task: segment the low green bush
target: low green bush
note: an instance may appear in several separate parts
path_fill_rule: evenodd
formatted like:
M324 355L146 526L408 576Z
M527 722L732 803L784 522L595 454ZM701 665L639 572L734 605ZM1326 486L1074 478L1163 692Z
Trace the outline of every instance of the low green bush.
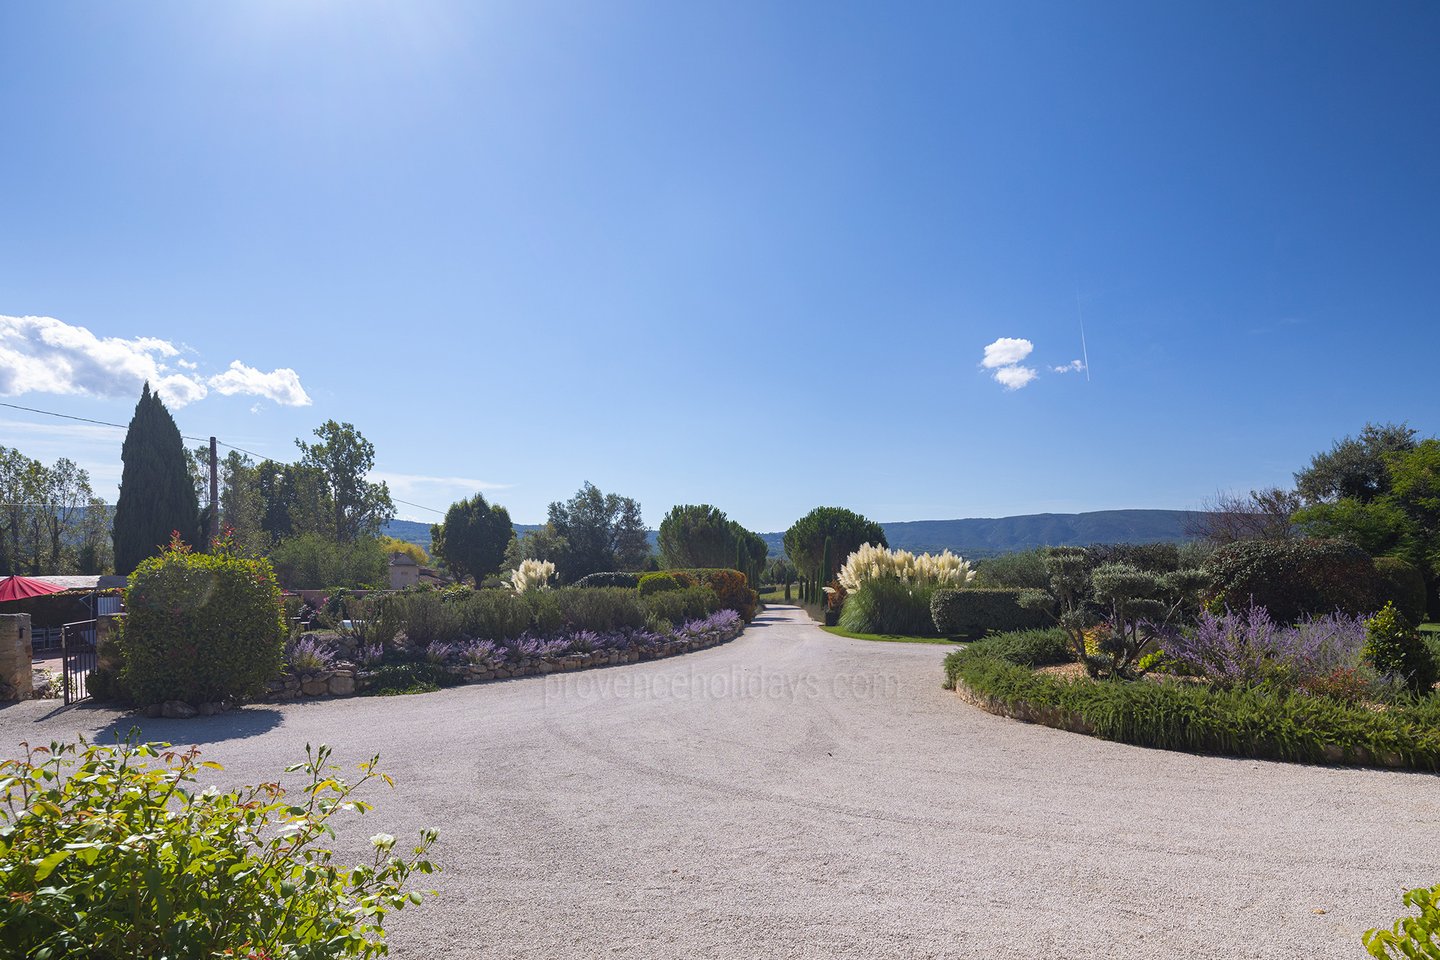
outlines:
M1401 616L1393 603L1387 602L1384 608L1366 622L1366 640L1362 653L1363 660L1383 676L1397 677L1414 692L1426 694L1436 683L1437 665L1429 647L1422 639L1418 631Z
M846 596L838 624L845 631L864 634L887 634L924 637L937 635L931 612L931 599L940 589L929 583L906 583L891 576L863 581L859 590Z
M702 619L723 608L714 590L706 586L694 586L677 590L656 593L644 598L648 622L651 618L677 626L689 621Z
M930 610L935 630L941 635L950 636L980 637L990 632L1005 632L1019 630L1040 629L1052 621L1043 610L1022 607L1019 601L1023 590L1007 588L938 589L931 598Z
M1074 653L1068 636L1064 630L1057 628L1036 630L1026 630L995 634L950 653L944 661L945 689L954 689L960 666L967 658L989 656L1011 664L1035 667L1074 661Z
M1141 681L1074 679L1041 673L979 650L946 663L949 683L963 682L973 693L1012 708L1024 708L1050 718L1044 722L1067 728L1073 725L1100 738L1156 748L1312 763L1395 761L1415 769L1440 770L1440 696L1391 705L1385 712L1324 697L1256 688L1220 690L1179 680Z
M443 688L458 685L464 681L440 665L424 661L385 663L374 669L362 693L365 696L392 696L434 692Z
M177 541L161 554L143 561L130 576L125 594L126 618L116 644L121 657L120 685L137 704L177 700L198 704L255 695L281 670L288 631L283 621L281 593L269 562L228 553L196 554Z
M354 868L337 865L320 842L335 833L331 822L340 811L370 809L353 791L374 779L385 779L372 758L353 787L340 778L324 745L289 770L305 778L292 797L276 781L237 790L197 789L201 768L208 783L220 765L198 761L199 750L171 751L168 744L93 745L83 742L30 749L24 758L0 763L0 935L5 955L47 960L75 957L103 960L237 956L285 958L379 957L385 954L385 916L422 898L404 888L414 873L429 874L437 868L425 857L437 834L425 829L411 855L400 854L391 835L372 836L373 856Z

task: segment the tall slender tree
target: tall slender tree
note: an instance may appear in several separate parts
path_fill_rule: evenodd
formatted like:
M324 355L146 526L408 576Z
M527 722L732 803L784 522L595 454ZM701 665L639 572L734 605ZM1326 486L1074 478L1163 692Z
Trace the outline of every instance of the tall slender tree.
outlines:
M190 460L175 421L156 392L152 392L147 381L132 418L122 448L122 478L115 511L113 535L116 572L127 576L140 562L161 550L175 531L192 544L199 539L199 506L190 469Z

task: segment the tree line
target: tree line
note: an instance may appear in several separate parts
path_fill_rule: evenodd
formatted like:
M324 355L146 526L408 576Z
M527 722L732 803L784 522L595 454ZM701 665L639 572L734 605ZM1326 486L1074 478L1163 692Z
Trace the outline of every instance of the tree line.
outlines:
M200 551L209 547L211 531L223 525L227 541L245 552L271 558L283 583L291 587L386 586L388 555L404 551L423 564L432 561L421 548L383 536L384 525L396 515L388 485L370 480L376 448L351 424L329 420L314 430L312 440L297 439L295 460L257 459L232 448L217 463L218 503L209 504L209 447L189 449L160 397L145 384L123 442L120 492L113 511L94 495L86 472L64 458L48 468L16 451L0 448L0 571L33 573L114 572L125 575L170 542L173 532ZM457 580L481 584L530 558L554 562L561 582L574 582L591 573L670 568L734 568L752 580L790 584L798 577L833 576L834 570L819 572L825 541L832 542L832 567L862 542L885 543L880 526L841 508L817 508L794 525L784 539L789 558L769 558L766 541L710 504L676 504L662 519L653 549L638 500L584 483L572 498L549 503L544 525L519 537L507 509L478 493L453 504L430 532L433 561Z

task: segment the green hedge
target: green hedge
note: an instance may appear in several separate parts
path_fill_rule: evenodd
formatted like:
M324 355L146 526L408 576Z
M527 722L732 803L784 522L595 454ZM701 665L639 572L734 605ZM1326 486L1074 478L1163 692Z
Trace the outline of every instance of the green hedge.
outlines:
M751 587L745 573L729 568L691 568L670 570L660 575L674 577L683 587L700 586L711 588L719 599L719 609L733 609L747 623L752 621L758 608L759 596Z
M646 608L652 618L666 621L678 627L687 621L704 618L724 607L715 591L706 586L694 586L677 590L661 592L644 598Z
M951 655L946 664L948 684L960 681L975 694L1031 715L1052 726L1078 729L1104 739L1156 748L1311 763L1382 763L1440 771L1440 697L1434 696L1380 712L1319 696L1248 689L1222 691L1184 681L1096 681L1043 674L999 656L974 650Z
M1209 597L1213 606L1241 609L1253 603L1266 607L1273 619L1291 624L1307 615L1323 615L1339 611L1352 615L1369 615L1384 605L1380 597L1381 584L1372 558L1357 546L1342 540L1303 539L1295 540L1249 540L1228 544L1217 549L1204 567L1210 580Z
M935 628L941 635L979 637L991 632L1040 629L1053 621L1044 611L1023 608L1019 605L1020 589L999 588L938 589L931 598L930 611Z
M640 577L637 585L639 593L643 596L649 596L657 593L682 589L688 585L682 583L679 578L668 572L646 573Z
M131 574L125 594L126 617L118 643L123 665L120 679L123 690L140 705L178 699L195 705L257 694L280 672L287 630L282 618L281 592L269 561L224 553L196 554L174 548L145 561Z
M639 585L640 575L632 572L614 571L590 573L576 581L572 586L585 588L608 587L619 587L634 589Z

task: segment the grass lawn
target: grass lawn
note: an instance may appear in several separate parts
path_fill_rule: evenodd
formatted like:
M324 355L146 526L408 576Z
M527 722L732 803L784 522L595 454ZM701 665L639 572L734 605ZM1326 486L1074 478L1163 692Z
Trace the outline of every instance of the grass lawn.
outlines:
M761 602L782 603L792 603L797 601L791 599L787 599L784 594L784 588L782 587L760 594L759 598ZM795 594L796 588L792 587L792 598Z
M960 642L949 638L910 636L887 634L867 634L848 632L839 627L824 626L820 627L827 632L839 636L854 639L872 641L929 644L937 644L951 646L956 646Z

